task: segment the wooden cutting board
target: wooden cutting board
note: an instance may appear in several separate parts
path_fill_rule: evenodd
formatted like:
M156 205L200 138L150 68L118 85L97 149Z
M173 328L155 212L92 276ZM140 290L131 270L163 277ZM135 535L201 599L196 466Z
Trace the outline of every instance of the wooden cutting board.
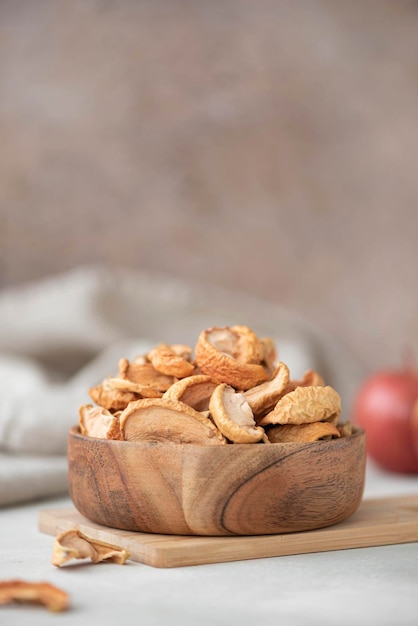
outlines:
M39 530L48 534L55 535L65 530L78 529L88 537L124 548L130 552L132 560L156 567L165 568L299 554L413 542L418 541L418 495L370 499L364 500L355 514L343 522L327 528L290 534L255 536L209 537L163 535L124 531L105 527L89 521L72 508L43 510L39 514Z

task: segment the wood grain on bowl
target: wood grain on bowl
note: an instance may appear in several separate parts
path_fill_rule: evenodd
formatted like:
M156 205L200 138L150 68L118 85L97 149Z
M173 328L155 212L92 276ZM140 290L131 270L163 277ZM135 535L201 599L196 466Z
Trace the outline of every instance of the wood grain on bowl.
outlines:
M191 444L170 445L97 439L81 435L77 427L70 430L68 447L70 495L78 511L90 520L113 528L154 533L189 535L254 535L283 533L307 530L328 526L344 520L358 508L363 494L365 466L365 436L362 430L355 431L353 435L332 440L303 444L246 444L230 446L203 446Z

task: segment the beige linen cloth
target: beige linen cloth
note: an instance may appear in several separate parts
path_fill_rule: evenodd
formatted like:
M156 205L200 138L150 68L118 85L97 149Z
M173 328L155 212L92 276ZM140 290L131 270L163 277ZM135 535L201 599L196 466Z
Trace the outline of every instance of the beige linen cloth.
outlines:
M61 275L52 277L21 287L2 290L0 297L0 506L65 493L67 489L66 445L68 429L78 423L78 406L90 401L87 390L107 375L116 373L119 357L131 358L146 351L158 342L194 344L201 330L213 326L246 324L259 334L275 338L280 359L289 365L292 377L298 377L308 368L316 368L342 395L343 403L348 401L362 374L360 367L336 340L325 337L305 321L271 303L258 300L246 295L155 274L93 267L82 267Z

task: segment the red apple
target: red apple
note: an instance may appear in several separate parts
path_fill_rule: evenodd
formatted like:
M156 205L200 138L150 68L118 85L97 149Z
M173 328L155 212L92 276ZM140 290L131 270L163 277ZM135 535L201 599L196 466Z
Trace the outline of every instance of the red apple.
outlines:
M411 369L406 369L402 371L383 371L370 376L359 389L354 402L352 421L365 429L367 451L370 457L383 468L391 471L405 473L418 473L418 416L413 418L417 412L413 410L418 398L418 372Z
M415 451L418 457L418 400L417 400L414 405L412 411L410 426L411 424L411 430L412 440Z

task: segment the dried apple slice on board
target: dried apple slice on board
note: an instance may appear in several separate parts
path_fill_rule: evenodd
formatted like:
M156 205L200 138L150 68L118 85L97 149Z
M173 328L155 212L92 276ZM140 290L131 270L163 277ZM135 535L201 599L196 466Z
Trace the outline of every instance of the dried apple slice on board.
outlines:
M106 560L123 565L130 556L129 552L124 549L93 539L89 538L77 529L61 532L55 539L51 563L58 567L73 559L83 559L90 558L93 564Z
M125 441L141 441L171 443L177 444L182 443L193 443L205 445L221 445L226 443L225 438L209 418L185 404L179 401L159 399L142 399L130 404L120 416L120 425Z

